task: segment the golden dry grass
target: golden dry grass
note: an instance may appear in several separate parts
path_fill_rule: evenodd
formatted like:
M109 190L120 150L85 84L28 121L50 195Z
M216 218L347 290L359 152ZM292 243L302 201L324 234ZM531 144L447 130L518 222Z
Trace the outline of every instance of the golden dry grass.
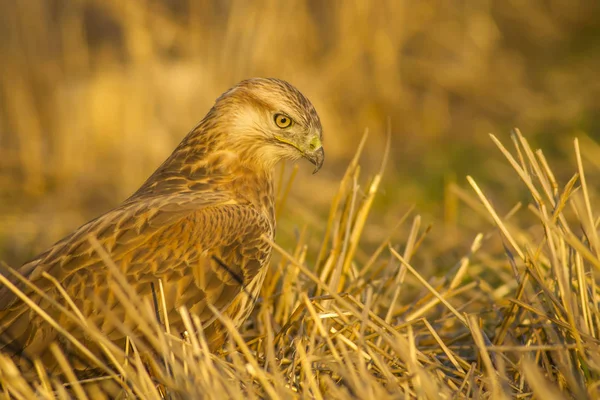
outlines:
M15 265L42 250L79 225L127 197L169 153L224 89L249 76L279 76L298 86L314 103L324 124L327 162L320 174L310 177L303 167L282 174L278 204L278 248L256 312L222 355L209 354L200 334L185 344L168 336L154 321L152 306L141 304L119 280L110 283L142 318L147 338L158 356L150 376L132 349L127 363L108 363L114 385L85 383L62 386L72 378L67 361L62 376L22 377L5 357L0 357L0 383L5 394L17 398L101 398L108 387L130 397L159 398L166 393L174 398L597 398L600 394L598 192L600 148L593 140L598 124L600 3L591 0L518 2L501 0L449 3L441 0L360 2L275 1L200 1L35 0L0 3L0 258ZM124 354L82 321L82 327L106 347L106 358L118 359ZM516 124L545 152L533 151L519 133L504 135ZM385 174L380 170L388 131L392 138ZM358 146L363 153L345 169ZM503 135L501 141L488 139L489 131ZM360 142L365 127L370 131L367 141Z
M217 96L238 81L251 76L277 76L292 82L315 103L325 125L328 165L312 182L324 196L308 196L298 189L293 197L325 207L334 192L330 187L352 155L365 127L372 133L362 163L368 168L378 164L389 120L393 137L387 192L394 191L391 202L435 212L443 193L443 182L472 173L474 164L493 181L495 167L484 154L492 150L486 136L487 132L506 132L516 125L555 152L568 147L571 135L593 134L597 128L600 52L595 51L600 41L600 4L591 0L557 1L465 1L456 6L442 0L362 2L291 1L277 7L272 0L245 1L137 0L36 0L0 3L0 240L3 258L15 263L47 247L57 238L128 196L170 152L184 135L201 118ZM43 219L45 230L36 229Z
M62 363L63 375L48 376L40 367L38 378L22 377L7 356L0 357L0 381L6 394L18 398L89 398L128 396L139 398L392 398L595 398L600 392L600 319L598 278L600 267L597 212L592 205L578 141L573 144L576 157L572 178L563 187L555 180L553 171L541 151L533 151L518 130L513 135L514 148L511 153L495 137L491 137L512 167L515 185L519 181L528 188L532 200L520 211L518 205L505 216L495 209L474 179L468 177L475 194L462 193L475 209L492 222L491 228L474 236L470 249L441 279L424 278L413 261L419 252L427 251L429 239L418 215L412 215L408 239L397 252L390 240L383 241L365 263L357 262L356 252L382 175L376 174L362 191L358 156L350 164L335 196L316 263L305 265L307 231L300 233L295 249L288 251L274 244L282 259L272 266L255 312L241 334L223 317L233 339L222 354L211 355L201 333L184 342L167 334L156 322L151 304L141 302L121 279L108 258L104 260L115 273L109 284L138 320L147 341L132 340L130 349L118 349L83 319L80 326L105 347L104 360L119 360L130 354L125 362L103 362L91 355L108 377L79 383L65 358ZM157 355L147 373L136 350ZM503 245L503 251L488 251L487 243L499 237ZM533 216L533 222L522 227L517 218L522 212ZM397 301L405 290L416 293L408 303ZM199 321L182 310L192 332Z

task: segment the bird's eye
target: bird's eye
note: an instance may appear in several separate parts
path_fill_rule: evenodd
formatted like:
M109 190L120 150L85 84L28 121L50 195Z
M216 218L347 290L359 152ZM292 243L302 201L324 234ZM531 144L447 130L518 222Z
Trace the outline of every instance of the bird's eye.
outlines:
M292 124L292 119L289 117L283 114L275 114L274 119L276 125L280 128L284 129L290 127Z

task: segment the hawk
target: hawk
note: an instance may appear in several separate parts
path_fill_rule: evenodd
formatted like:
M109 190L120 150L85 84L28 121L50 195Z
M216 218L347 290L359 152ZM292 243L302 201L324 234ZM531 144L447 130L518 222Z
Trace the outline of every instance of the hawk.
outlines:
M166 160L132 196L115 208L80 227L17 270L50 297L69 308L57 287L45 274L58 281L83 315L115 343L124 343L125 335L97 306L97 298L127 325L129 316L107 285L108 268L89 238L94 236L139 295L148 297L162 283L171 332L184 333L178 307L185 306L202 320L205 334L212 350L223 344L224 332L209 305L230 317L239 326L249 315L262 285L272 248L261 236L274 239L275 227L273 176L275 166L280 160L306 158L315 165L314 173L320 169L324 160L321 125L317 112L307 98L289 83L277 79L253 78L241 82L220 96L201 122L188 134ZM5 286L0 291L0 349L52 362L49 346L52 342L64 340L50 325ZM85 343L86 339L77 324L66 317L33 291L22 285L22 290L73 336Z

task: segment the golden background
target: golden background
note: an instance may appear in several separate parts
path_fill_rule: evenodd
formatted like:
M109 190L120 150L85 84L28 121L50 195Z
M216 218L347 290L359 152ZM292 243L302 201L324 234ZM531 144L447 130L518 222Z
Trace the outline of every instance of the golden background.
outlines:
M283 221L283 232L291 232L302 221L307 221L316 231L347 164L366 129L370 132L361 162L367 177L377 172L385 147L387 130L392 134L391 153L369 235L376 236L380 226L390 226L414 203L418 210L453 223L461 216L449 211L446 186L454 181L463 186L466 173L494 185L506 169L487 134L491 132L508 140L510 129L517 126L559 164L572 152L572 136L597 135L600 128L600 2L589 0L390 1L218 1L24 0L0 2L0 259L16 266L81 224L116 205L136 189L208 110L216 97L238 81L251 76L277 77L290 81L312 100L321 117L325 132L326 165L318 175L310 176L310 165L301 164Z

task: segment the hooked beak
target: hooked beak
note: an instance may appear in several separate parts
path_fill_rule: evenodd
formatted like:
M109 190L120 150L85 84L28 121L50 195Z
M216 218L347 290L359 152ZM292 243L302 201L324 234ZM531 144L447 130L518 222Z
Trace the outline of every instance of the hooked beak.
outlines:
M324 151L323 147L319 147L319 148L309 153L305 153L305 158L315 165L315 170L314 168L313 174L314 174L320 170L323 164L324 160Z

